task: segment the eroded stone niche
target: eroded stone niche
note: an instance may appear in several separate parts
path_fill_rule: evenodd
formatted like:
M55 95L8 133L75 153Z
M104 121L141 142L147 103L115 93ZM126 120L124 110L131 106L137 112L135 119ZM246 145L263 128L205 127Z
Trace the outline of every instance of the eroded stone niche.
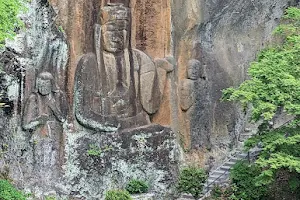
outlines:
M72 1L74 0L49 0L50 3L54 8L58 14L56 22L62 26L67 36L70 48L67 79L67 90L69 102L71 103L73 99L73 92L75 72L77 63L81 55L85 53L94 51L93 39L94 35L94 24L99 22L99 14L101 1L97 0L86 1L82 0ZM149 0L145 1L141 0L132 0L130 5L132 13L132 47L143 51L154 59L157 58L164 58L171 55L171 18L170 14L171 10L171 4L169 0ZM164 125L170 125L170 115L168 118L167 122L163 122ZM166 96L163 101L168 101L169 95ZM166 111L170 114L170 108ZM161 120L155 120L158 122Z
M163 93L168 69L165 68L172 64L166 59L161 59L153 61L148 55L141 51L131 47L131 22L132 16L129 2L114 1L114 3L106 2L101 7L99 24L95 23L94 28L95 29L94 38L95 51L83 55L78 63L75 78L74 100L75 114L77 121L83 126L102 131L116 131L120 129L140 127L151 123L149 116L155 114L159 108Z

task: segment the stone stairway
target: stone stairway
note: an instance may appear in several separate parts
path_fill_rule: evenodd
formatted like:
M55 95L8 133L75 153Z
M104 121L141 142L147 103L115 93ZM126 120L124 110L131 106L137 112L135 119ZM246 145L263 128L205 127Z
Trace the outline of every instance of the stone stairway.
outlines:
M205 184L204 183L203 196L198 200L203 200L207 197L210 196L210 192L211 192L215 185L220 185L220 186L228 184L229 178L230 169L232 168L234 164L241 160L245 160L254 161L257 157L261 151L261 149L257 147L254 148L246 152L243 151L244 143L245 141L257 133L258 129L258 125L252 124L248 124L249 128L246 128L243 133L240 134L237 143L237 147L232 151L230 155L225 161L224 163L217 168L209 173L208 179L207 180ZM178 200L187 200L194 199L190 194L183 194Z
M207 181L204 185L204 197L207 197L215 185L223 185L227 183L228 182L230 170L233 166L235 164L240 160L254 160L259 154L261 150L262 149L256 148L255 148L246 153L242 151L237 153L234 155L230 156L230 158L219 167L215 170L210 173Z
M209 175L206 183L204 184L203 197L198 200L200 200L204 199L204 198L209 196L211 191L215 185L224 185L228 183L229 176L230 170L233 166L235 164L240 160L246 160L246 159L250 161L254 160L259 154L261 150L261 149L256 147L247 152L243 151L244 142L252 136L255 135L257 131L256 127L252 127L251 129L246 129L244 133L240 134L237 147L235 150L233 150L231 154L223 164L216 169L209 173Z
M208 177L207 182L204 184L203 195L199 200L203 200L207 197L210 196L210 192L211 192L215 185L223 185L228 184L230 170L235 163L241 160L245 160L254 161L261 151L261 149L257 147L256 147L247 152L243 152L241 148L235 149L239 151L237 151L233 152L229 158L220 166L215 170L210 173ZM183 194L178 200L190 200L194 199L191 195L187 194Z

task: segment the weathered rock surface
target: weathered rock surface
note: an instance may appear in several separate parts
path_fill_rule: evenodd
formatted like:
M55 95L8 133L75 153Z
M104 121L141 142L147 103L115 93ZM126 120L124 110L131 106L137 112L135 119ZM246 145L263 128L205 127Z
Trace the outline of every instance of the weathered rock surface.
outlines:
M142 85L132 74L127 82L134 85L138 93L141 87L145 95L140 97L147 114L147 123L132 123L138 126L152 122L161 125L153 125L128 129L121 132L103 133L77 124L73 106L75 75L78 62L82 55L92 52L96 54L100 43L95 43L95 26L100 23L99 14L102 0L31 0L27 14L22 15L26 30L19 33L14 41L8 41L6 49L1 52L0 61L5 72L0 75L0 88L4 93L1 99L10 106L1 110L0 121L0 177L10 177L16 185L34 194L36 199L55 195L80 199L93 199L102 198L105 190L112 188L122 188L130 178L143 178L151 183L151 191L155 193L155 199L172 199L164 196L172 192L179 164L178 143L185 149L185 164L191 163L210 169L217 166L235 144L244 127L246 116L236 105L220 102L221 89L237 85L247 78L246 70L250 62L254 60L257 52L269 42L273 30L287 6L300 2L296 0L270 0L260 1L238 0L216 0L212 1L200 0L131 0L132 26L126 29L131 36L131 46L128 51L143 51L142 55L151 64L145 65ZM93 112L92 117L105 99L98 99L93 96L92 100L81 103ZM42 86L51 82L51 90L44 91L38 87L39 75L43 72L48 72L54 77L43 81ZM94 88L98 71L87 71L95 77L87 89L100 96L102 88ZM68 103L61 108L62 104L57 96L67 96ZM117 59L107 59L108 66L121 66L114 63ZM197 64L196 77L190 67L192 62ZM127 106L120 97L114 106ZM137 102L135 96L128 96L132 105ZM31 100L31 111L27 111L25 104ZM34 126L25 126L24 121L34 122ZM125 58L121 61L127 64L134 61ZM135 73L138 77L140 70L135 64ZM63 110L67 110L67 117L60 115ZM152 70L151 77L146 74ZM137 56L136 60L143 61ZM154 93L159 92L159 96Z
M236 86L248 77L246 72L250 62L254 60L257 52L267 45L270 39L272 31L278 23L286 7L290 5L295 5L297 1L284 0L264 1L227 0L205 1L182 1L178 0L173 3L172 15L174 35L175 56L177 61L178 86L186 78L185 74L188 66L188 61L193 58L199 60L206 68L206 81L205 88L201 88L195 89L196 102L194 112L178 114L180 125L177 130L184 136L182 137L191 140L184 142L187 149L193 149L187 158L193 162L199 157L198 163L202 163L202 167L206 164L208 168L213 167L235 144L236 139L244 127L245 116L239 110L235 105L224 102L220 102L221 90L230 86ZM186 123L189 123L189 130L186 129ZM199 148L201 151L194 151Z
M131 197L135 200L155 200L155 194L151 194L147 193L147 194L134 195Z
M149 183L150 189L155 195L155 199L172 199L171 192L174 188L178 171L178 164L180 156L175 134L168 128L163 127L159 125L151 125L137 129L125 130L123 132L107 133L99 133L83 131L75 133L68 133L66 139L66 156L67 162L63 167L65 171L64 177L69 185L66 188L66 192L72 191L70 196L78 198L91 199L102 198L108 189L124 188L131 179L138 179L143 180Z

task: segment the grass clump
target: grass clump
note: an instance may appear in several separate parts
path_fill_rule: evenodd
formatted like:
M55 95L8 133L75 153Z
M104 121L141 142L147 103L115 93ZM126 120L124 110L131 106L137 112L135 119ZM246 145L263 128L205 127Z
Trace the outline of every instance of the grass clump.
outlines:
M125 189L131 194L138 194L145 193L147 192L149 188L148 184L144 181L135 179L132 179L127 185Z
M132 200L132 199L128 191L124 190L110 190L106 193L105 198L105 200Z

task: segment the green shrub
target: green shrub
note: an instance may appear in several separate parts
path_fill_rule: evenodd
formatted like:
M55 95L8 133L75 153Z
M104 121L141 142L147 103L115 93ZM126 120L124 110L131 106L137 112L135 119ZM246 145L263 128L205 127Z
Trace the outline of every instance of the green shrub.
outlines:
M3 200L26 200L25 196L19 191L13 187L13 185L6 180L0 180L0 199Z
M223 191L223 189L219 186L217 185L212 189L211 194L211 198L214 199L220 199L222 197Z
M178 180L177 190L181 193L187 193L192 195L195 199L199 198L203 190L203 186L206 180L207 176L204 170L200 168L192 167L187 167L180 172L179 181Z
M107 192L105 196L105 200L132 200L132 199L128 191L122 190L111 190Z
M147 192L149 188L146 182L141 180L134 179L130 181L127 185L125 189L131 194L136 194L145 193Z
M247 199L251 200L258 199L263 199L263 198L266 194L268 190L268 187L260 187L256 186L256 177L261 173L261 169L256 165L249 165L245 162L237 162L233 167L230 172L230 177L232 182L236 187L236 191L234 191L234 195L239 199Z

